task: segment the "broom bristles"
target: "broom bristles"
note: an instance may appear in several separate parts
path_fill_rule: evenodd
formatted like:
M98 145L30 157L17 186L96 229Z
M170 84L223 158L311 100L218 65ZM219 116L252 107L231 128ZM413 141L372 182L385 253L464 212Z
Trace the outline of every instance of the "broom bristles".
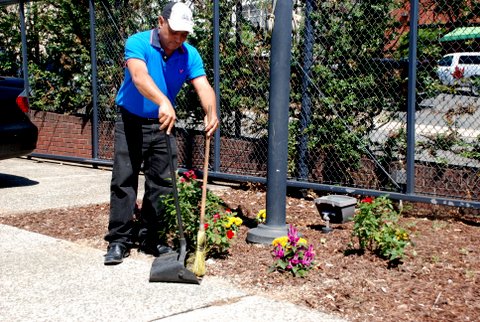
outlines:
M204 276L206 271L205 262L205 253L206 235L204 230L199 230L197 236L197 244L194 262L192 268L192 272L197 276Z

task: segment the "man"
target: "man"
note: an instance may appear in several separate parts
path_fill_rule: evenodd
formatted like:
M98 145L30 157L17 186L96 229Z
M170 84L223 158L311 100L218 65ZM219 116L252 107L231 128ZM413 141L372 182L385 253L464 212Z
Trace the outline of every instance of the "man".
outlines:
M108 232L104 239L110 243L104 261L105 265L120 264L138 239L140 251L157 256L172 250L165 245L165 241L160 241L158 232L163 224L157 218L162 211L159 207L159 196L171 192L169 162L165 140L172 140L174 164L176 164L177 151L173 134L176 115L174 107L175 99L183 84L188 81L192 84L199 98L206 115L210 110L209 117L205 119L205 132L210 137L219 126L216 108L215 94L205 75L202 58L194 47L185 42L189 33L193 32L193 19L191 10L184 3L170 2L164 7L156 29L137 33L128 38L125 48L125 71L124 80L117 94L116 101L119 110L115 127L115 144L114 161L111 184L111 199ZM141 226L138 232L134 226L133 215L136 207L138 178L142 162L145 179L145 188L140 215Z

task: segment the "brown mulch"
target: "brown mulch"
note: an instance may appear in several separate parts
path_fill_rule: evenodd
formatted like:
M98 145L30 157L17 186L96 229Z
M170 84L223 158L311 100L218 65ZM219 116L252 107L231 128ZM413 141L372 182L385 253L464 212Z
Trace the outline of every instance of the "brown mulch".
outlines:
M255 188L245 189L232 188L216 192L245 221L228 259L207 260L207 275L220 276L230 280L234 284L252 294L258 294L292 302L307 307L342 316L351 321L480 321L480 216L477 210L419 204L408 204L401 223L410 230L414 246L408 248L406 257L401 265L389 269L387 262L369 253L346 255L347 244L351 241L352 223L333 225L334 231L324 235L321 229L324 224L314 205L313 198L303 198L287 197L287 223L295 225L307 241L314 244L316 255L316 267L304 278L295 278L289 275L269 272L269 268L272 263L271 246L246 243L246 236L249 228L255 227L255 216L259 210L265 207L265 191ZM103 240L108 220L108 204L85 207L52 210L0 218L0 223L19 227L24 229L102 249L107 247Z

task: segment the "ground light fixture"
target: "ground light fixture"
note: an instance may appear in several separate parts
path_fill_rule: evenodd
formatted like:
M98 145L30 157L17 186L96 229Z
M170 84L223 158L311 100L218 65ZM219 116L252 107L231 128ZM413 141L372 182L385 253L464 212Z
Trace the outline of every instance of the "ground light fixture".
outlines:
M330 224L333 223L341 224L352 220L354 215L355 209L357 202L357 198L341 195L327 195L315 199L314 201L318 211L322 219L326 223L322 230L323 233L328 233L332 231Z

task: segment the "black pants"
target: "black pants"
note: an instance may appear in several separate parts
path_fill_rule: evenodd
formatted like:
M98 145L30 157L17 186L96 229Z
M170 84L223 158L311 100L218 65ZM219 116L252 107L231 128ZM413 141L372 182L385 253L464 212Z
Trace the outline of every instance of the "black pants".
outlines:
M112 172L110 210L108 233L104 239L110 243L119 242L128 247L132 247L136 241L154 243L160 242L158 238L158 232L162 227L162 210L159 205L159 195L171 193L171 180L169 166L169 159L166 143L167 138L171 140L172 151L175 168L177 164L177 149L174 135L167 136L165 131L160 131L158 120L140 118L130 113L121 107L115 125L114 163ZM133 221L138 189L138 179L142 163L145 180L145 192L143 198L139 223L139 230Z

